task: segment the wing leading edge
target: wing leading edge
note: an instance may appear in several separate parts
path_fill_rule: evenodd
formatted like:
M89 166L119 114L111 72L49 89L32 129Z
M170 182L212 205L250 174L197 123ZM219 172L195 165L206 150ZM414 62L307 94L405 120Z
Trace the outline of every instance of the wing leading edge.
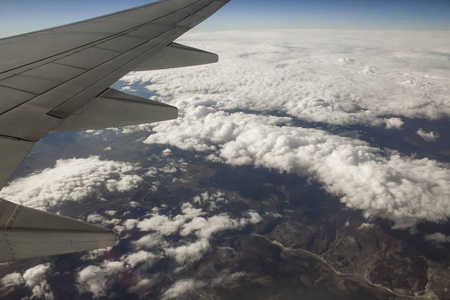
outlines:
M218 58L215 54L174 43L177 38L210 16L230 0L164 0L128 10L63 26L4 39L0 39L0 189L4 186L35 143L51 131L94 129L148 123L177 118L177 108L120 92L109 87L129 72L135 70L155 70L218 62ZM72 224L74 228L62 227L56 232L51 229L33 228L33 236L46 241L34 257L92 249L111 244L103 241L112 233L102 232L96 235L88 230L89 241L69 252L65 250L52 251L52 240L64 241L57 248L67 242L67 236L75 233L81 239L85 239L85 229L79 230L80 223L63 222L54 224ZM27 258L29 254L17 255L3 254L6 248L4 242L24 241L30 229L7 226L0 229L3 239L0 243L0 260ZM15 204L0 199L0 219L13 218L5 208ZM32 210L31 220L40 219L39 211Z

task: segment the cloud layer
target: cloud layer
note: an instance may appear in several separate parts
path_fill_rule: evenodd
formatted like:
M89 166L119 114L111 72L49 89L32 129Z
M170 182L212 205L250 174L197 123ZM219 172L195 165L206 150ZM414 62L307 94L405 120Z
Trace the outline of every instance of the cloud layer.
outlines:
M142 180L142 178L132 173L141 168L134 164L124 162L100 160L99 156L93 156L86 158L58 160L53 168L48 168L41 170L22 178L19 178L10 183L0 192L0 197L4 198L10 201L30 207L44 210L48 207L54 206L65 201L78 201L88 196L92 196L98 194L103 188L110 192L123 192L137 187Z
M309 177L323 183L327 191L333 194L342 196L341 200L353 209L362 209L366 216L380 216L394 221L397 228L408 228L424 220L435 221L445 221L450 215L450 205L447 200L450 196L450 171L447 165L433 160L404 157L394 151L386 153L359 140L346 138L330 134L324 131L293 126L289 118L239 113L228 113L214 108L216 104L207 96L201 97L197 96L190 99L183 99L176 102L181 112L181 117L177 120L158 124L153 127L154 133L144 141L150 144L157 143L168 144L186 150L194 150L205 153L209 160L235 165L251 165Z
M280 111L301 120L339 125L362 124L377 126L394 123L384 116L437 119L450 116L449 88L450 70L447 51L450 47L448 32L398 32L314 30L281 30L269 31L223 32L212 36L199 33L186 36L183 41L192 46L214 50L221 54L219 64L210 66L153 72L131 73L123 79L127 84L143 82L156 99L168 103L182 96L205 94L215 95L220 109L227 110L239 109L263 112Z
M342 138L319 130L301 128L294 125L296 120L341 125L359 124L384 127L390 130L400 130L405 122L402 118L426 118L431 120L450 117L448 82L450 78L448 59L449 40L443 37L448 33L370 32L320 30L282 30L273 31L221 32L214 39L198 34L190 35L185 41L194 46L212 48L221 53L221 63L213 66L156 72L132 73L122 79L126 89L137 84L145 85L156 99L180 107L180 119L152 126L153 133L144 142L167 144L183 149L203 152L209 160L235 165L252 165L310 177L324 184L327 191L340 197L349 207L363 210L366 216L380 216L394 221L397 228L408 228L424 220L443 221L450 216L449 196L450 176L448 165L426 159L420 160L402 156L393 151L381 151L359 140ZM428 141L435 140L438 135L420 130L416 133ZM282 118L278 115L287 115L295 118Z

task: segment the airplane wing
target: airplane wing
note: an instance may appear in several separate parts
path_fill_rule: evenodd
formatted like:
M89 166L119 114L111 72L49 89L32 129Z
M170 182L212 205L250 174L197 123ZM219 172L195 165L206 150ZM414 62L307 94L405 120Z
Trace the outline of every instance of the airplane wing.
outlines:
M66 130L80 130L113 127L169 120L177 117L177 109L171 106L126 94L109 87L130 71L153 70L196 65L217 62L219 58L214 54L172 42L224 6L230 0L164 0L139 7L76 23L8 38L0 39L0 189L4 186L36 142L51 131ZM51 226L46 226L45 219L34 210L18 208L6 200L0 200L0 234L4 237L0 241L0 261L72 252L74 240L61 238L61 236L80 236L79 241L87 238L82 235L72 235L76 232L98 232L100 228L86 227L65 220L52 221ZM62 242L58 247L45 247L35 255L14 250L28 246L27 234L32 234L34 246L42 235L42 241L48 241L48 230L52 240ZM77 251L112 245L111 232L100 231L100 236L89 240L84 247L75 247ZM30 220L36 219L40 222L25 222L20 226L14 225L25 210Z

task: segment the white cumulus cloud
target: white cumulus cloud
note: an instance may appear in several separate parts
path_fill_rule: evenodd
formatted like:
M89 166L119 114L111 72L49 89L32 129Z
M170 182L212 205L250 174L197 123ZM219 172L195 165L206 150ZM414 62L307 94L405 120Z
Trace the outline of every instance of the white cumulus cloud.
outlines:
M174 258L177 263L181 265L189 264L198 260L211 248L209 241L212 235L222 231L236 229L241 229L250 224L256 224L262 221L262 217L256 211L247 211L242 218L233 218L227 214L222 213L208 217L203 217L207 214L200 208L195 208L193 204L187 202L180 205L181 213L174 216L167 214L161 214L159 209L154 208L150 214L141 220L137 219L130 219L126 220L124 226L129 230L136 228L143 232L150 232L132 243L136 249L140 250L139 254L148 253L143 250L152 249L158 247L162 249L167 256ZM165 237L178 234L184 236L192 235L196 239L192 241L188 239L180 239L179 243L170 243ZM206 192L193 198L195 204L197 198L202 197L206 200L210 198L209 194ZM212 195L211 198L224 197L225 193L217 192ZM154 257L149 257L150 260L158 258Z
M401 118L388 118L390 119L385 119L386 127L386 129L400 129L403 125L404 123Z
M165 251L168 256L173 257L178 264L183 265L187 263L195 262L200 259L203 255L205 253L209 250L210 244L208 240L203 238L191 243L185 245L166 248Z
M429 142L436 142L439 137L440 136L436 133L431 131L432 132L426 132L421 128L417 131L417 135L418 135L426 141Z
M33 297L38 298L53 299L54 297L49 285L46 280L46 275L49 270L50 266L49 264L42 264L31 268L25 271L23 275L24 280L26 285L32 289Z
M367 216L380 216L394 221L397 228L406 228L424 220L437 221L446 220L450 215L450 205L447 200L450 196L450 171L447 165L430 159L416 159L402 156L395 152L385 153L362 141L333 135L321 130L300 128L290 124L291 120L287 118L261 116L241 113L227 113L205 105L214 105L197 97L189 101L185 99L178 102L182 117L176 120L159 124L153 127L154 132L144 142L168 144L187 150L194 150L205 153L208 158L214 157L213 161L219 161L233 165L251 165L309 177L323 183L327 191L335 195L340 195L342 201L352 208L363 210Z
M207 239L213 234L217 232L229 229L236 229L244 226L248 224L248 220L244 218L240 220L231 219L227 214L221 214L209 218L197 217L192 220L188 223L184 224L182 229L180 233L184 236L194 233L197 237ZM263 219L255 217L258 222Z
M447 236L444 234L437 232L438 233L424 235L425 240L430 242L438 246L438 247L446 243L450 243L450 236Z
M152 263L156 258L156 256L152 253L141 250L141 251L134 253L128 254L122 257L121 259L132 268L134 268L139 264L145 262L147 266L152 264Z
M165 291L162 298L163 300L174 299L178 299L183 296L188 295L192 293L197 289L202 287L205 286L205 282L199 281L192 279L188 279L186 280L180 280L174 283L169 289Z
M50 270L50 264L42 264L34 266L28 269L22 274L15 272L7 275L3 277L0 281L2 285L2 289L7 288L11 288L21 284L25 284L31 291L32 295L31 299L54 299L53 293L47 281L47 275ZM11 290L7 291L10 292Z
M137 165L125 162L99 160L101 159L97 156L92 156L87 158L71 159L66 159L58 160L53 168L49 168L38 171L22 178L18 178L5 187L0 193L0 197L7 199L13 202L20 203L28 207L43 209L49 206L54 206L65 201L78 201L88 196L95 195L103 187L110 191L117 191L122 192L135 188L142 179L136 175L130 174L141 168Z
M165 251L167 255L173 257L181 265L194 262L200 259L210 248L209 240L213 234L227 230L236 229L240 229L251 223L252 224L259 223L262 219L259 214L253 211L249 211L248 216L240 219L234 219L226 214L221 214L206 218L198 216L187 222L181 227L180 234L182 236L187 236L194 233L198 239L194 242L179 246L171 247L165 247Z
M101 298L106 296L108 289L107 282L110 272L106 269L99 266L88 266L79 271L77 277L77 288L79 293L83 293L87 292L92 293L94 298Z
M154 247L163 243L162 237L161 235L157 233L152 233L154 234L148 234L135 241L131 243L138 249L150 249Z
M15 273L8 274L3 277L0 281L1 281L3 287L18 285L25 282L24 281L24 280L20 273L17 272L13 272Z
M184 203L181 208L183 213L172 218L164 215L160 215L158 212L154 212L151 217L143 220L138 223L137 226L141 231L148 231L152 230L157 232L163 235L169 235L177 232L180 227L188 220L204 214L201 209L194 208L190 203Z

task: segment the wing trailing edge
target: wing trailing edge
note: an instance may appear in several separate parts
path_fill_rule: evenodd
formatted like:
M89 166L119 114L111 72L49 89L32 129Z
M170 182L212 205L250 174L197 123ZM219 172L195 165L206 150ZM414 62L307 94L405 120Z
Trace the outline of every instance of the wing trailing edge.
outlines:
M29 258L71 253L101 248L105 248L113 246L117 240L114 232L105 228L65 217L34 209L21 206L2 199L0 199L0 262L4 262Z
M134 71L145 71L192 66L206 64L214 63L218 62L218 55L213 53L175 43L172 43L157 53L157 54L134 69Z
M177 108L169 105L121 92L114 89L108 89L98 97L90 101L86 104L77 112L65 119L54 131L70 131L96 129L134 125L156 122L174 119L178 118L178 112Z

